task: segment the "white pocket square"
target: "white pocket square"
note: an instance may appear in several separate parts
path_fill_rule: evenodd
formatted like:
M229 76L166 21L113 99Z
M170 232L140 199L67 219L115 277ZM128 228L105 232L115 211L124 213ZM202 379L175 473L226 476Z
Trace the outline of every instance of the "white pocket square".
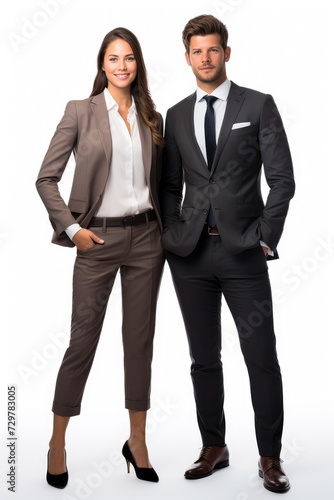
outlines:
M232 130L242 128L247 127L251 125L251 122L241 122L237 123L234 123L232 127Z

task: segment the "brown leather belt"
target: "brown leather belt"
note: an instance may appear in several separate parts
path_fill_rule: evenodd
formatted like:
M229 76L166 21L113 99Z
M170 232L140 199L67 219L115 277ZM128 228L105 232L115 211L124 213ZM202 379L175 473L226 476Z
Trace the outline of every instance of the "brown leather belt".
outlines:
M150 221L156 220L156 215L153 209L149 211L134 215L127 216L123 217L93 217L90 222L88 227L117 227L137 225L146 223Z

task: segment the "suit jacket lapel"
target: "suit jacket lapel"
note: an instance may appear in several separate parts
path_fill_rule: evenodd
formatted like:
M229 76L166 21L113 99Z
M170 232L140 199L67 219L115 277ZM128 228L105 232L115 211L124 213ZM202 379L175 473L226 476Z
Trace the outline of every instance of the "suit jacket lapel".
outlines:
M103 92L91 98L91 106L95 121L96 129L91 133L97 133L104 149L107 160L107 166L109 170L111 160L112 148L112 143L108 112ZM138 125L142 146L142 152L146 178L148 184L150 187L150 178L152 157L155 153L155 151L149 128L144 124L140 118L138 120ZM96 143L96 138L92 138L92 142Z
M183 105L185 105L184 112L183 116L184 116L185 123L184 132L189 134L188 140L190 144L194 144L195 153L196 157L200 159L203 166L207 171L208 169L207 164L205 159L203 155L195 135L194 116L194 110L196 99L196 91L194 94L190 95Z
M208 170L207 164L198 143L195 135L194 120L194 109L196 97L196 92L189 97L185 102L184 114L185 120L185 132L189 132L189 140L191 144L193 144L196 151L197 158L201 159L201 162L210 176L214 171L222 154L230 133L232 126L235 121L241 107L244 101L243 90L231 81L231 86L227 101L227 104L223 122L219 135L216 151L211 171Z
M216 167L225 147L227 141L232 128L233 123L235 123L236 118L242 105L244 101L243 90L231 81L231 86L227 101L227 104L223 121L219 136L215 155L212 166L211 173L213 172Z
M139 132L142 148L142 155L144 167L145 171L146 181L149 187L151 186L150 178L151 176L151 166L155 158L156 151L153 147L153 142L150 130L148 126L144 124L140 117L139 117L137 113L138 120L137 120Z
M100 139L106 155L108 169L111 161L112 147L110 128L108 112L103 92L92 97L90 104L94 116L96 127L96 131ZM96 143L96 138L93 137L91 142ZM91 133L95 132L93 129Z

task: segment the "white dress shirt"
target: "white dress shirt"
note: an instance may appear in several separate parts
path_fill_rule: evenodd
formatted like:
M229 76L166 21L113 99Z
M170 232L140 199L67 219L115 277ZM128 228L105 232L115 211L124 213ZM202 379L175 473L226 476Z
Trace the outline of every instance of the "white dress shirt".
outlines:
M104 93L109 119L112 142L112 158L109 173L101 205L98 210L95 216L100 217L119 217L138 214L153 208L150 198L149 189L146 183L140 136L138 128L136 107L133 98L131 107L129 108L127 120L130 125L131 135L124 121L118 111L118 105L106 87ZM79 224L74 224L66 228L66 233L72 239L75 233L81 228Z
M208 94L198 87L197 86L196 95L196 100L194 108L194 121L195 135L204 158L207 161L206 147L205 140L204 121L207 108L207 102L203 97ZM215 120L216 142L217 144L225 113L228 96L231 85L230 79L226 79L222 84L213 91L210 95L217 97L217 100L212 104L215 112ZM266 243L260 240L260 244L268 249L268 254L273 256L273 253Z
M203 97L208 94L198 87L197 86L196 99L194 110L194 119L195 135L202 153L206 161L207 161L205 140L204 121L207 108L207 102ZM228 95L231 87L231 83L227 78L222 84L213 91L210 95L217 97L217 100L212 104L215 112L215 118L216 142L217 144L220 131L223 121L225 113Z

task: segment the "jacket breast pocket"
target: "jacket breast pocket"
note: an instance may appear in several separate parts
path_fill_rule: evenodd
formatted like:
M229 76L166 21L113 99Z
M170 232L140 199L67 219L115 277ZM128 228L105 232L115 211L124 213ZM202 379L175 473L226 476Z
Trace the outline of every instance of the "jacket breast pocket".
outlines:
M247 126L243 126L236 128L232 128L230 132L230 137L240 136L241 135L245 135L247 136L251 134L252 135L257 134L258 130L258 129L257 125L245 125Z

